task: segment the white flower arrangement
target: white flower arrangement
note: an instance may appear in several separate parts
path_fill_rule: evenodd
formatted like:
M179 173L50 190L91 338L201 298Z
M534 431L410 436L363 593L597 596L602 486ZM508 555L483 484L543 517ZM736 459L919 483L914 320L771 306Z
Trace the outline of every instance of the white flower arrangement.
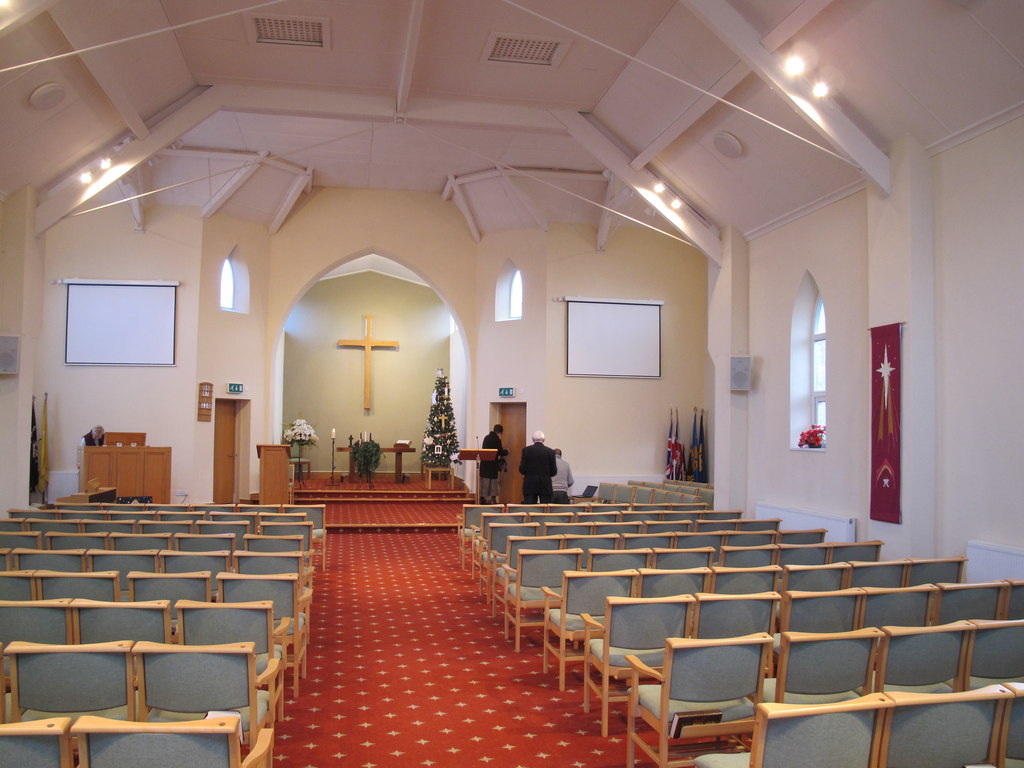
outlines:
M311 445L316 446L319 439L313 427L305 419L296 419L289 425L285 427L283 434L283 442L292 445L306 446Z

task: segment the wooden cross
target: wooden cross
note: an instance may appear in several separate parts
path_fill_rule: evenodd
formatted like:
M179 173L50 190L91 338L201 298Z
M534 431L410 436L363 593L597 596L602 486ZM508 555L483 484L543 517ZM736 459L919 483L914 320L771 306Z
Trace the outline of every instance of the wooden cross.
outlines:
M369 410L371 406L371 397L370 393L372 364L371 350L375 348L392 348L397 349L399 345L398 341L384 341L372 339L372 315L365 315L365 335L363 339L356 340L342 339L338 341L338 347L362 347L364 351L364 409Z

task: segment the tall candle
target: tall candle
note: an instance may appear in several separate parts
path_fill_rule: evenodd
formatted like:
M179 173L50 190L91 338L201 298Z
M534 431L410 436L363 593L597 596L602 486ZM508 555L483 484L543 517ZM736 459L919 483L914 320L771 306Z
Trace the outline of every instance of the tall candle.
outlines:
M331 433L331 437L333 441L336 437L336 429L334 428L332 428Z

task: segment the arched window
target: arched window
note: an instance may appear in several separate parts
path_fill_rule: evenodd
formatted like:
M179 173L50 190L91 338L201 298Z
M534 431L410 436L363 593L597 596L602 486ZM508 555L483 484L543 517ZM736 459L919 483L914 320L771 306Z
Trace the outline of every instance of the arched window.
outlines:
M498 277L495 290L495 321L502 321L523 319L523 277L521 272L511 261L507 261Z
M814 424L821 425L826 425L826 402L827 398L826 375L826 321L824 301L819 294L815 307L812 334L811 352L812 362L812 388L813 408L812 419Z
M247 313L249 308L249 280L247 268L236 247L224 260L221 267L219 291L219 305L222 310L243 313Z
M813 425L826 425L827 381L827 335L825 303L817 284L811 275L807 272L798 290L794 302L791 325L790 366L790 446L797 447L801 434Z
M235 306L235 290L234 271L230 256L224 259L221 270L220 281L220 308L226 310L234 310Z

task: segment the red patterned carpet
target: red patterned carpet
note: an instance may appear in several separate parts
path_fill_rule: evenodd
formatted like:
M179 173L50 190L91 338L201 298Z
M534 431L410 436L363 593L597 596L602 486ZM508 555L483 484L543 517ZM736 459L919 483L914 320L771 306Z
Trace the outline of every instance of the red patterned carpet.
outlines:
M308 675L299 698L288 702L285 720L277 726L275 765L281 768L326 768L339 765L359 767L492 765L503 768L600 768L624 764L624 716L613 714L611 739L601 738L598 713L583 714L580 678L570 675L569 691L559 693L556 673L542 673L538 633L518 655L503 637L500 618L492 618L468 572L459 568L454 533L403 529L392 532L363 531L328 534L326 568L317 572Z
M325 508L325 524L328 528L357 526L362 527L382 526L387 527L407 526L416 527L456 526L461 517L462 503L437 501L433 502L423 502L380 501L371 503L328 503Z

